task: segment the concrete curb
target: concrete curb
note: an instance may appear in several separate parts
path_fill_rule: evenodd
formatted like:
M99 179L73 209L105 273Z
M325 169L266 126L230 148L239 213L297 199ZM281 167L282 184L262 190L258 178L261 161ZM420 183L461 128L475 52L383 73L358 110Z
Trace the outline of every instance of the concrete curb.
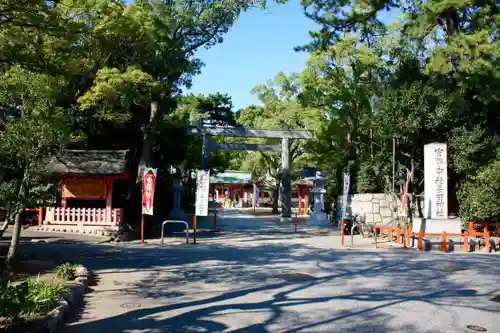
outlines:
M84 294L86 293L90 277L90 273L86 267L79 265L76 270L76 279L67 283L68 291L67 296L60 300L60 305L49 313L46 318L41 324L37 332L54 332L63 321L66 315L80 303L82 302Z
M85 227L69 226L71 227L51 226L44 225L36 227L32 227L32 229L27 229L39 232L71 234L79 235L85 235L99 237L110 237L119 231L118 230L106 229L85 229Z

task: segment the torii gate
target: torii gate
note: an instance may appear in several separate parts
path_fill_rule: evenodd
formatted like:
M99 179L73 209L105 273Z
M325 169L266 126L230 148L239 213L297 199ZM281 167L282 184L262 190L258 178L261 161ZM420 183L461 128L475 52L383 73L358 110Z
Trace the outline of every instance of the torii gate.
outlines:
M282 162L282 176L280 186L282 202L282 211L281 220L286 221L291 220L291 179L290 175L291 167L290 140L305 140L313 138L313 133L306 130L267 130L251 129L244 127L228 127L206 126L189 126L188 129L190 134L199 134L203 135L202 163L202 169L209 170L209 160L211 151L218 150L234 150L257 151L264 151L281 152ZM211 136L232 137L257 138L264 138L281 139L281 145L249 144L242 144L238 143L228 144L217 144L210 139Z

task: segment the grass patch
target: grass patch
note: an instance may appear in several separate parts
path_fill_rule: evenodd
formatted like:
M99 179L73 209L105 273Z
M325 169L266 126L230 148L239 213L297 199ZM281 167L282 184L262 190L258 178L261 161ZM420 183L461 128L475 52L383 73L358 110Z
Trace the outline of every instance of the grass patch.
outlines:
M68 263L64 263L56 268L56 277L62 280L64 280L71 281L76 279L77 268L78 266L74 264Z
M63 285L58 283L52 284L47 283L35 278L31 278L21 283L15 284L8 282L0 282L0 316L10 322L14 322L20 319L27 319L34 316L46 314L57 307L60 301L67 293L67 288Z

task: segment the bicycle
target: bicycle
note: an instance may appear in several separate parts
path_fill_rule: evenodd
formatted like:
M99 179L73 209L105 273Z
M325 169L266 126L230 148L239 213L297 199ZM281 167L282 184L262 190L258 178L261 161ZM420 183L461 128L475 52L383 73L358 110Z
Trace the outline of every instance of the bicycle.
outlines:
M356 214L352 216L353 222L353 224L358 232L364 238L365 238L365 234L369 237L373 237L374 233L374 229L373 226L367 224L364 215L362 218L358 215Z

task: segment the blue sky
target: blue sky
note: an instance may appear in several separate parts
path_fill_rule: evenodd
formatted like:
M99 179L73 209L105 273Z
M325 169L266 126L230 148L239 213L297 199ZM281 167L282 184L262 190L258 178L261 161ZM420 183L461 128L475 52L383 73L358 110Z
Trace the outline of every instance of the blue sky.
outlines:
M235 111L251 104L261 104L251 93L252 88L259 84L263 84L281 70L286 73L302 71L305 67L308 56L306 52L294 52L293 47L304 45L310 41L309 31L317 30L318 26L313 21L306 18L300 5L300 0L291 0L285 5L280 5L270 1L269 8L265 10L255 10L243 14L235 23L229 32L225 35L224 42L208 50L202 49L196 54L205 64L201 74L194 78L192 88L186 92L206 94L219 92L228 94L232 99ZM399 11L381 12L379 16L383 22L391 22L399 15Z
M207 94L217 92L226 93L231 97L235 107L235 111L248 105L258 103L257 99L251 94L251 90L254 86L264 83L280 71L287 73L304 70L308 54L301 52L294 52L293 47L305 44L310 41L308 31L315 30L315 24L304 16L299 1L295 0L283 5L271 3L268 9L251 11L243 14L226 35L223 43L208 50L203 49L199 51L197 55L205 64L201 74L194 78L192 88L186 92Z

